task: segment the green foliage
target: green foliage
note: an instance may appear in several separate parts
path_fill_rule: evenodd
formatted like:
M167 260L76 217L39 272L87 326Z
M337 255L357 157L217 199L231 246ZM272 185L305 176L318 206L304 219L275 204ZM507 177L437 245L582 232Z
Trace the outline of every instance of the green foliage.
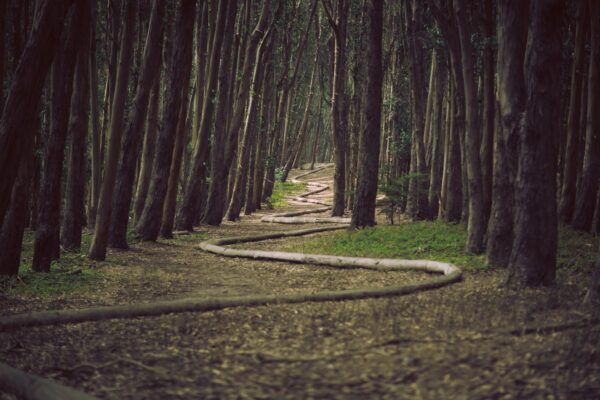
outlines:
M399 211L399 208L406 203L408 195L409 181L412 179L416 179L419 181L427 178L427 174L417 173L411 173L400 176L399 178L391 179L388 182L380 184L379 191L385 195L385 201L381 212L386 214L391 224L394 225L394 214ZM423 185L418 185L419 189Z
M465 252L465 244L467 237L466 231L462 226L448 224L438 221L421 221L397 226L383 226L352 231L342 231L328 235L308 238L302 242L301 251L308 253L313 253L365 257L415 259L425 259L450 262L465 268L476 269L485 267L485 257L481 255L473 255Z
M275 170L275 175L274 173L275 181L280 182L281 182L284 174L284 168L282 167L277 167Z
M574 230L567 226L559 226L559 241L557 255L557 268L567 268L577 270L586 270L590 269L596 260L599 242L598 238L589 233Z
M273 188L273 192L270 198L270 202L273 207L281 207L287 205L285 198L289 196L300 194L306 190L306 185L303 183L288 182L284 182L276 181Z

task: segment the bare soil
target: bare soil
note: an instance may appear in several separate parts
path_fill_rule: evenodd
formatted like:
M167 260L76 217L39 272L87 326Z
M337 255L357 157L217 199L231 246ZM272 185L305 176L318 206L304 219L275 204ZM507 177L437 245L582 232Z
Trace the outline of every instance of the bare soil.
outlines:
M590 312L581 307L587 276L561 269L555 288L512 291L502 288L504 270L466 271L464 282L440 289L397 298L226 309L218 312L193 313L23 329L0 333L0 360L24 371L44 376L104 399L279 398L507 399L520 398L600 399L600 325L588 323L520 335L524 327L556 326L587 318ZM418 273L384 273L360 270L343 271L325 267L225 258L198 251L196 244L202 239L299 229L295 226L260 223L260 216L275 212L269 209L217 228L199 227L200 233L152 243L138 243L129 251L110 251L108 261L97 265L106 278L94 290L74 295L45 298L0 297L1 315L27 311L121 304L190 296L214 298L233 295L287 293L385 285L423 280L427 275ZM330 169L305 179L327 181L331 175ZM286 210L301 209L312 205L290 203ZM270 242L252 245L267 248Z

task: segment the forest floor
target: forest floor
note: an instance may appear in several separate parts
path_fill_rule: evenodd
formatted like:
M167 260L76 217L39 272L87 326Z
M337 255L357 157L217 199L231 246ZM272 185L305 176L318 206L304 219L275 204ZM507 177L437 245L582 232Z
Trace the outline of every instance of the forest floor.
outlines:
M556 287L511 291L501 287L506 271L463 265L464 281L439 289L406 296L380 299L237 308L201 313L186 313L161 316L20 329L0 333L0 360L25 371L55 380L103 399L215 398L363 398L426 399L533 398L600 399L600 325L589 323L534 332L525 328L554 326L587 319L590 313L581 307L589 269L560 268ZM387 273L220 257L196 249L197 243L203 239L300 229L296 226L260 223L260 217L276 211L265 210L217 228L201 226L196 233L154 243L135 243L129 251L110 251L106 262L92 264L82 256L73 256L78 269L59 271L74 288L62 290L32 291L28 275L0 289L0 308L2 316L33 310L65 309L188 297L220 298L235 295L289 293L387 285L424 280L429 275L415 272ZM308 237L256 243L244 247L278 249L304 249L307 242L334 237L335 233L322 233ZM331 181L331 168L305 178L314 181ZM276 212L313 207L291 202Z

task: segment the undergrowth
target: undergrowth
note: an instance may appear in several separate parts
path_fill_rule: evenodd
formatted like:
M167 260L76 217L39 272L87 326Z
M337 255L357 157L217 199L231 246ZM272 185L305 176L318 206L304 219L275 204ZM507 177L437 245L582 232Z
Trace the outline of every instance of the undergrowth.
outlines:
M486 269L485 255L474 255L465 251L467 236L466 229L461 225L449 224L439 221L421 221L393 226L381 226L353 231L339 231L331 234L315 236L292 242L285 246L285 250L301 251L307 253L314 253L360 257L422 259L449 262L467 269ZM579 269L586 268L596 259L597 241L592 235L575 231L564 227L560 229L557 266Z
M306 184L298 182L284 182L276 181L274 185L273 192L270 198L270 202L273 207L281 207L287 205L286 197L293 196L300 194L306 190Z

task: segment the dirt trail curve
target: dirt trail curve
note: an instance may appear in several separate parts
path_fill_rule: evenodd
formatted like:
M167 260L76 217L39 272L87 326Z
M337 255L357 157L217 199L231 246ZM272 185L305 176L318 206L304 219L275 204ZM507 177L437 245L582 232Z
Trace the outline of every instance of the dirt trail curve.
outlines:
M250 236L221 238L203 241L198 245L202 250L222 256L277 261L351 269L361 268L377 271L417 271L441 274L435 277L411 284L397 284L378 288L372 287L353 289L287 294L237 296L212 299L193 297L171 300L156 301L138 304L98 307L82 309L39 311L0 317L0 331L30 326L53 325L120 318L128 318L194 311L210 311L236 307L248 307L275 304L284 304L349 300L398 296L433 289L459 281L462 272L453 264L423 260L379 259L334 256L224 247L228 245L263 241L348 228L349 218L314 217L313 214L326 212L331 208L325 201L329 199L331 192L329 185L314 180L307 182L309 191L290 200L290 202L320 207L305 207L301 210L264 216L260 222L267 223L296 224L328 224L321 227ZM0 362L0 388L24 398L61 398L86 399L90 397L53 382L14 369ZM326 166L293 178L298 180L319 172L330 166Z

